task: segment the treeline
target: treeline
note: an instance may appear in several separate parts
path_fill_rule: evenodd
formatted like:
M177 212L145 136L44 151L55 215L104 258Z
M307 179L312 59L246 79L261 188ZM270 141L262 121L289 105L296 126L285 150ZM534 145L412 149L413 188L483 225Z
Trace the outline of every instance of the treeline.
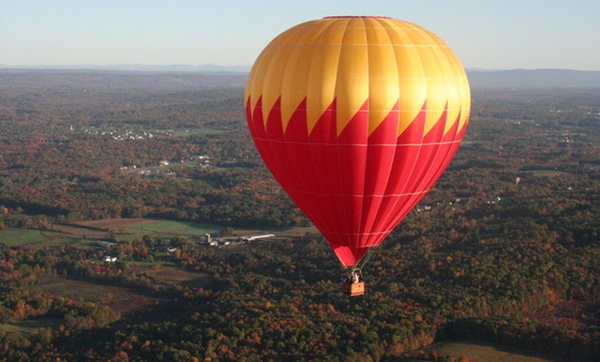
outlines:
M58 330L68 336L72 331L76 331L89 329L102 328L120 319L120 314L106 305L99 305L95 303L81 300L77 300L24 290L16 289L1 293L0 306L0 322L5 323L13 323L29 319L34 319L42 317L51 318L59 318L63 320L63 324L60 324Z
M454 321L443 328L439 333L439 338L474 340L483 340L530 350L542 351L552 356L559 356L571 360L593 361L599 357L600 345L600 338L597 326L581 326L577 328L559 328L538 323L528 318L516 319L510 319L494 317L483 318L479 317Z
M591 247L556 242L548 253L544 233L536 239L489 243L466 241L458 248L432 242L430 246L419 238L407 243L400 243L403 233L389 239L386 247L374 255L365 269L368 292L364 297L352 299L340 292L342 273L326 243L309 237L292 241L277 241L220 249L197 245L184 238L174 238L166 245L177 248L177 252L167 253L154 252L154 263L169 262L186 269L212 275L213 283L197 288L156 280L134 261L143 259L144 249L155 250L165 245L164 241L145 237L129 243L121 242L105 253L117 253L121 262L100 264L98 251L66 247L37 250L2 246L2 273L5 286L22 288L43 281L44 276L53 273L94 283L108 283L159 296L169 304L152 310L152 319L145 313L126 316L123 322L103 326L89 324L93 330L79 329L49 307L43 307L40 300L61 297L7 290L5 316L50 317L63 318L64 331L44 332L50 343L43 356L91 360L146 360L154 357L163 360L235 360L242 356L250 360L382 360L399 357L437 340L472 338L549 352L554 355L589 360L596 358L600 337L593 308L599 292L597 254ZM12 353L32 350L16 342L13 334L3 336L4 348ZM589 310L562 316L558 308L568 309L569 304L589 306ZM406 221L411 225L418 223L419 214ZM37 332L30 336L21 335L36 344ZM516 232L522 232L532 225L524 225ZM443 232L434 236L443 240Z

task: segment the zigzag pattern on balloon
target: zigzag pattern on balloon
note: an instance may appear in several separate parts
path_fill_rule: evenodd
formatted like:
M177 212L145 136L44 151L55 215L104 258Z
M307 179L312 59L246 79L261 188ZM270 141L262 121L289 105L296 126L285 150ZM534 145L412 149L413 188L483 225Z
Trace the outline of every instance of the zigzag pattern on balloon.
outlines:
M345 266L357 265L368 249L379 244L425 195L441 175L457 150L466 130L470 106L468 81L461 64L447 46L433 34L413 24L387 18L344 17L323 19L298 25L273 40L258 58L250 74L245 97L246 114L250 130L258 151L274 176L291 198L321 232Z

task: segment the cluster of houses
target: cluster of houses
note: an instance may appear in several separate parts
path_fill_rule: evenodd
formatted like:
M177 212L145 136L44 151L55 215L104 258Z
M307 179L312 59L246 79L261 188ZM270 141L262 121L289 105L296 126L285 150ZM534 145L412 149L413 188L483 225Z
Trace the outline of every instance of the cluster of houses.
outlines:
M431 205L418 205L415 209L415 211L420 212L418 213L429 211L433 208L432 207ZM463 202L462 201L462 198L456 198L452 201L448 202L448 205L452 205ZM440 203L437 203L436 206L440 205Z
M145 176L149 176L161 173L165 174L169 176L176 176L176 173L169 170L165 172L159 168L143 168L136 165L129 166L125 166L121 167L121 171L135 171L141 175ZM190 157L190 161L198 161L198 166L201 168L207 168L211 166L211 160L210 156L206 155L199 155ZM159 167L164 167L168 166L172 164L172 162L167 160L161 160L159 163ZM185 163L185 159L178 162L181 163Z
M225 238L217 238L213 239L210 234L206 233L204 239L200 241L200 245L206 245L216 247L224 247L230 245L237 245L267 238L274 237L274 234L266 234L260 235ZM115 244L114 242L102 241L97 244L97 250L104 252ZM102 258L103 261L107 263L113 263L117 261L119 257L108 254L104 254ZM165 246L163 252L172 253L176 251L178 247L173 247Z
M493 205L500 202L501 200L502 202L502 198L500 196L496 196L494 199L490 200L487 201L488 206L489 205Z
M108 248L113 247L111 246L115 244L113 242L101 241L103 242L99 242L97 246L97 250L103 252ZM105 256L101 259L105 262L108 263L112 263L116 262L118 258L116 256L108 255L103 255Z
M418 213L430 211L434 206L438 206L442 204L438 203L433 206L429 205L420 205L415 208L415 211L420 212ZM492 199L485 202L489 205L494 205L499 203L503 200L501 196L497 196ZM452 201L448 202L448 205L453 205L463 202L462 198L457 198ZM516 182L517 186L520 182L520 178L517 178ZM570 189L572 188L567 188Z
M139 140L150 139L159 136L173 136L173 132L168 130L139 131L125 130L112 130L100 129L93 127L89 127L82 130L84 134L120 141L133 140ZM69 129L74 132L75 128L71 125Z
M248 236L228 238L218 238L213 239L210 234L206 233L205 236L205 240L200 242L201 244L215 247L224 247L233 244L240 244L250 242L261 239L269 238L276 236L273 234L267 234L252 236L248 237Z

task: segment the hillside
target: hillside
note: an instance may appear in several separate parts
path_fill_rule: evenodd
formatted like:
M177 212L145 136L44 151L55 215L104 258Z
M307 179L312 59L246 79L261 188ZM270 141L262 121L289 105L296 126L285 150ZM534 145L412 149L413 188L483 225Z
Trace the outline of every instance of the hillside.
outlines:
M0 88L21 87L75 89L108 89L181 90L228 87L245 87L248 74L248 70L242 67L236 68L208 67L166 67L131 66L127 67L101 67L74 69L65 68L49 69L4 69L0 66ZM507 70L485 70L471 69L467 72L472 89L499 88L539 89L546 88L600 88L600 71L582 71L559 69L545 69L527 70L523 69Z
M467 70L470 83L472 88L600 88L600 71L582 71L558 69L541 69L533 70L518 69L514 70Z
M163 90L182 91L196 89L224 88L237 87L235 88L245 87L248 73L228 72L205 72L123 71L72 69L63 70L31 69L0 69L0 89L22 88L35 89L88 90L139 90L150 91Z

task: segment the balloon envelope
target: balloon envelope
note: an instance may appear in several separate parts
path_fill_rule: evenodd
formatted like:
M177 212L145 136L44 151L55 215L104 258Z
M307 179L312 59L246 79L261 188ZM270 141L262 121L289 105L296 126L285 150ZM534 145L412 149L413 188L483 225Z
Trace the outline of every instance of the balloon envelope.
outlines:
M462 65L445 43L432 33L414 24L389 18L375 17L330 17L297 25L278 36L260 54L250 73L245 94L246 114L249 128L259 153L274 176L291 198L321 232L345 266L355 266L370 247L377 246L427 193L452 159L465 133L470 109L470 94L468 82Z

